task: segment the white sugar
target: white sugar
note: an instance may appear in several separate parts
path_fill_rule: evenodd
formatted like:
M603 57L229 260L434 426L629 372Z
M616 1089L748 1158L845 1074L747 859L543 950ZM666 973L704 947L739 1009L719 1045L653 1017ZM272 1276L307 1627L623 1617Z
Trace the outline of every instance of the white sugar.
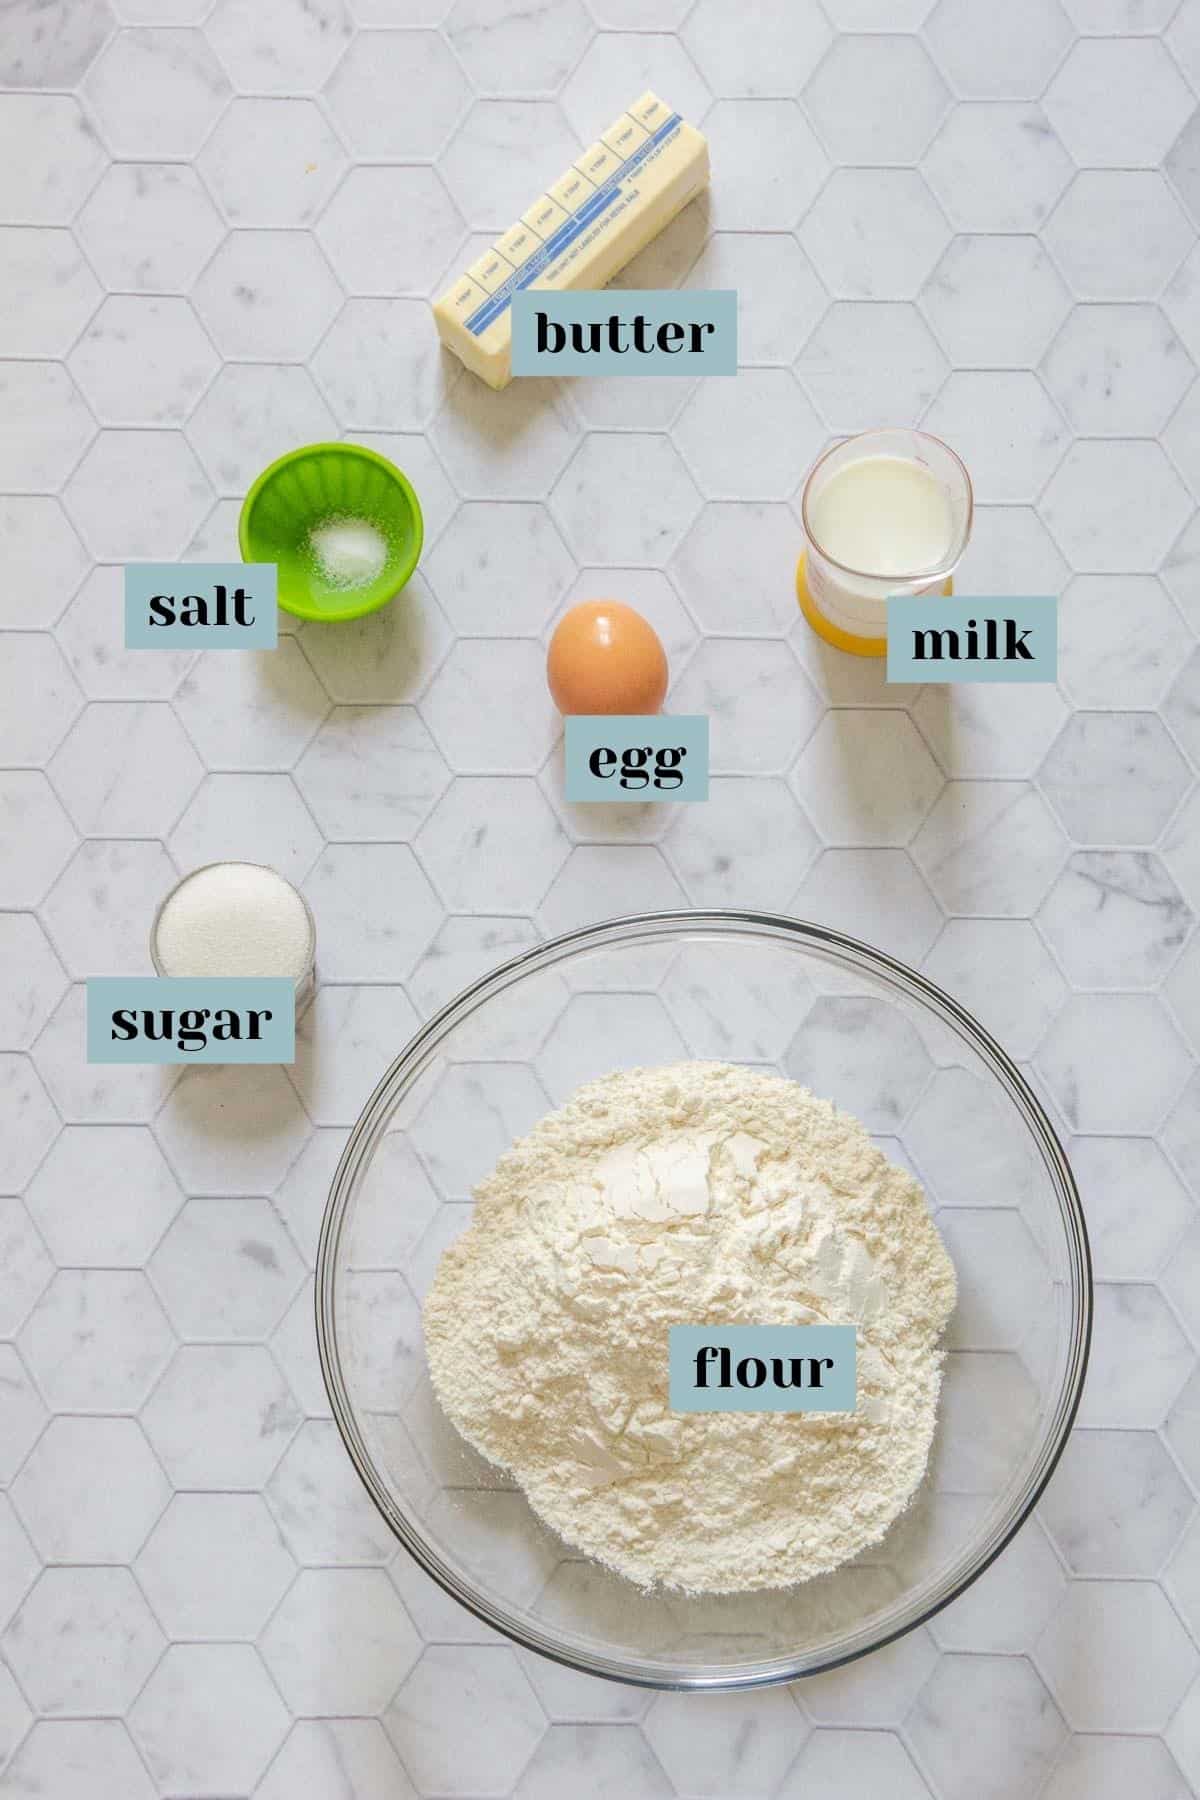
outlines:
M310 966L313 948L311 918L300 894L271 868L250 863L226 862L202 868L183 881L166 900L158 919L154 937L155 961L162 974L173 977L246 976L301 978Z
M332 587L351 588L369 585L380 575L387 561L388 547L386 538L375 526L364 520L348 517L331 517L311 529L308 541L309 548L323 579Z

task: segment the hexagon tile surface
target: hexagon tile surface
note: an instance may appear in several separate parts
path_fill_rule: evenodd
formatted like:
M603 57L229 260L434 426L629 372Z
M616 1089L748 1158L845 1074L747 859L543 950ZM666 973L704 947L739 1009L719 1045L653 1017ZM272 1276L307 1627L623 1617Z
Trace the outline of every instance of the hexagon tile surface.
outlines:
M206 0L7 0L0 49L0 1791L14 1800L551 1800L606 1794L634 1800L1184 1800L1200 1789L1200 513L1200 0ZM958 995L1030 1071L1067 1136L1088 1212L1098 1284L1094 1367L1076 1431L1033 1521L969 1595L878 1657L793 1689L691 1699L596 1683L512 1650L407 1562L359 1486L330 1415L312 1341L312 1277L322 1205L349 1126L399 1042L470 980L549 934L615 912L692 904L789 910L868 937ZM946 1238L973 1277L971 1342L954 1338L952 1408L1021 1402L1046 1273L1018 1200L1023 1173L972 1086L903 1020L843 991L758 993L736 963L697 950L627 996L548 985L535 1014L477 1049L505 1063L486 1113L472 1062L442 1069L379 1164L410 1199L397 1273L355 1272L390 1323L373 1378L420 1413L432 1400L411 1366L419 1298L480 1174L634 1022L651 1056L744 1056L814 1082L909 1147L936 1194L947 1141L978 1146L982 1204L944 1214ZM743 369L737 381L537 381L493 395L437 350L426 304L634 94L653 86L709 134L714 186L620 278L628 286L737 287ZM791 582L804 471L833 433L920 422L965 453L979 502L962 590L1060 596L1059 687L888 688L876 668L825 650L797 617ZM287 620L275 653L137 655L120 646L123 562L235 556L238 503L264 463L298 441L362 437L409 472L426 511L422 567L396 607L340 632ZM145 972L152 908L178 871L222 856L261 857L302 885L318 917L321 986L290 1070L102 1069L81 1061L86 976ZM546 634L567 604L611 592L645 611L669 649L672 709L711 715L714 776L706 806L573 808L562 801L560 729L540 684ZM427 1470L396 1428L415 1505L436 1508L435 1482L495 1482L447 1437ZM487 1487L476 1516L484 1555L513 1496ZM847 1030L887 1043L876 1064L843 1061ZM970 1491L991 1437L947 1471ZM587 1589L561 1564L553 1591Z

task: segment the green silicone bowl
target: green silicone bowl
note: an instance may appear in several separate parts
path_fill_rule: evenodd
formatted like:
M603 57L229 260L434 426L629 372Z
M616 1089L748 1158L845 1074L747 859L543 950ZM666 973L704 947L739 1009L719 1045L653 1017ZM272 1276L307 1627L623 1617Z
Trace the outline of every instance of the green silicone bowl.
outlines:
M417 496L404 474L382 455L353 443L330 442L304 446L277 459L260 474L245 497L239 520L239 544L244 561L273 562L278 566L278 605L287 612L307 620L330 622L353 620L385 606L410 578L417 564L423 540L423 520ZM356 587L335 586L324 580L306 545L311 529L334 517L351 517L369 522L386 537L389 558L375 581Z

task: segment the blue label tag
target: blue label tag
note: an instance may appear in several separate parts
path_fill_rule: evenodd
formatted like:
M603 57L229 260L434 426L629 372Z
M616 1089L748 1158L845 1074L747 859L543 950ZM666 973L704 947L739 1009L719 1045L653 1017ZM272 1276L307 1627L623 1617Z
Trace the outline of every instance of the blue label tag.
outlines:
M887 681L898 683L1050 683L1057 679L1057 599L1047 596L993 598L925 595L892 597L887 600Z
M578 715L565 718L565 798L570 802L661 801L700 801L708 799L709 720L703 715Z
M856 1328L852 1326L780 1326L680 1325L669 1328L669 1406L674 1412L854 1412L856 1404Z
M211 1063L222 1064L293 1063L295 1053L295 983L283 978L222 978L98 977L87 981L87 1060L91 1063Z
M734 376L737 372L737 296L735 290L628 290L612 289L569 291L525 288L512 296L512 372L516 376L607 375L636 376Z
M133 649L248 649L276 647L278 634L277 567L274 563L140 563L125 568L125 647Z

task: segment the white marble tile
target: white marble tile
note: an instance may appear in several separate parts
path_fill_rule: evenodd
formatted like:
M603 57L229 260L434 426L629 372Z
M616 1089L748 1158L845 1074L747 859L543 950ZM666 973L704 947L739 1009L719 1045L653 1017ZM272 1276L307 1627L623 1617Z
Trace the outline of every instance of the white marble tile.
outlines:
M270 1339L270 1349L303 1412L306 1417L326 1418L331 1416L328 1395L321 1369L313 1327L314 1311L314 1283L307 1278Z
M58 1127L58 1118L36 1070L24 1055L0 1052L0 1099L6 1115L5 1133L0 1146L0 1189L16 1191L28 1180L50 1146Z
M0 481L8 493L53 491L65 480L92 437L95 427L81 395L65 369L51 362L11 361L0 363Z
M296 1565L262 1499L256 1494L212 1493L177 1493L145 1541L134 1565L138 1580L163 1626L177 1639L251 1637L260 1630L296 1575Z
M0 217L19 223L68 225L105 167L105 155L93 128L75 98L60 94L8 93L0 104Z
M296 1716L334 1711L340 1714L374 1714L384 1708L419 1656L421 1643L384 1571L375 1569L303 1570L260 1638L261 1655L288 1705Z
M921 422L923 428L952 442L969 466L977 498L986 502L1020 502L1033 500L1061 459L1070 439L1061 415L1031 370L960 370L953 372ZM1148 446L1132 446L1134 454ZM1054 522L1043 508L1052 530Z
M545 1109L545 1095L531 1071L518 1065L461 1064L448 1069L411 1126L410 1137L444 1199L467 1199L476 1183L488 1173L501 1150L531 1127Z
M299 360L313 352L340 308L343 294L314 240L306 232L246 230L230 233L192 290L195 307L220 351L226 358Z
M0 915L0 1038L15 1049L24 1049L30 1046L67 989L67 974L33 914L14 913Z
M1160 448L1152 442L1088 440L1076 442L1049 481L1039 502L1039 511L1065 554L1078 571L1105 573L1157 566L1193 510L1189 495Z
M957 229L967 231L1014 232L1039 228L1071 179L1072 163L1040 106L1026 102L961 103L954 108L921 162L924 176Z
M0 230L0 354L7 356L53 356L65 354L100 303L103 293L71 234L65 230L4 225Z
M912 36L841 34L803 90L805 108L833 161L840 165L910 164L919 160L945 115L950 99L945 83L919 40ZM891 103L898 85L906 101L899 109Z
M219 367L219 358L187 301L167 297L120 295L107 298L87 327L68 360L73 376L100 420L112 425L177 424L187 416Z
M312 223L335 187L346 163L345 151L316 105L305 98L236 98L222 116L197 159L197 165L231 224L238 226L302 226Z
M754 1796L774 1789L808 1735L809 1728L788 1690L777 1687L739 1693L711 1693L698 1704L699 1696L685 1693L658 1695L644 1724L645 1735L678 1791L689 1795Z
M715 383L699 383L684 407L671 435L701 490L710 499L750 498L782 501L795 491L825 441L826 429L788 370L743 369L732 392ZM663 511L663 500L657 501L656 511ZM654 560L644 555L630 560Z
M255 1345L181 1347L141 1414L142 1426L175 1487L221 1491L252 1490L264 1485L302 1421L295 1400L267 1351Z
M422 574L413 575L396 602L356 621L336 624L307 623L302 639L305 654L333 701L386 703L414 699L423 691L448 649L452 634Z
M818 65L832 41L828 23L820 8L811 4L795 5L788 0L766 0L755 13L755 30L745 31L742 21L718 0L701 0L689 15L681 40L715 95L756 98L795 95ZM642 23L631 15L627 23Z
M673 961L660 990L662 1000L684 1036L691 1053L703 1058L773 1062L780 1058L809 1015L815 994L800 964L785 978L775 965L768 980L761 955L753 947L734 944L717 947L700 943L683 946Z
M591 1784L591 1791L620 1793L626 1800L668 1800L674 1791L661 1765L637 1728L606 1729L590 1724L558 1724L547 1731L514 1791L514 1800L554 1800L565 1791L564 1784L582 1780Z
M425 1791L454 1796L511 1790L546 1729L545 1718L511 1648L431 1646L426 1651L384 1715L384 1725L405 1764ZM452 1695L455 1706L466 1705L477 1728L468 1734L452 1729L445 1708Z
M814 132L794 99L720 99L705 117L704 126L722 146L722 162L707 201L710 218L717 231L782 232L793 230L807 212L829 172L829 164ZM764 168L760 153L763 133L767 133L778 152L778 160Z
M981 234L957 237L922 290L921 307L950 358L959 365L993 368L1023 368L1037 362L1069 312L1070 298L1054 266L1036 237ZM1023 305L1015 309L1004 301L1014 291L1022 292Z
M34 770L9 770L0 773L0 854L3 858L5 904L16 906L33 906L42 900L77 843L76 833L44 775Z
M182 1194L151 1133L143 1127L118 1125L66 1126L25 1193L28 1208L53 1255L63 1266L139 1267L147 1260L182 1205ZM82 1194L90 1196L87 1206L79 1202Z
M783 233L717 231L709 238L686 278L685 288L710 289L736 287L738 294L738 353L740 365L786 363L792 360L828 304L828 295L793 237Z
M111 40L89 72L82 89L108 148L121 157L187 157L198 151L230 95L231 87L205 35L195 29L124 28Z
M0 669L0 754L7 763L43 763L59 743L84 702L53 638L42 632L22 632L5 636L4 666Z
M1027 1522L992 1565L930 1623L930 1631L942 1649L1019 1655L1028 1652L1061 1599L1067 1584L1063 1569L1044 1532L1036 1522ZM946 1497L962 1507L961 1497ZM974 1497L966 1502L974 1514Z
M1175 1549L1192 1512L1191 1494L1156 1434L1150 1431L1089 1430L1074 1431L1038 1510L1072 1574L1087 1576L1155 1576L1161 1571Z
M1075 994L1061 1012L1038 1050L1037 1061L1070 1125L1084 1132L1149 1132L1159 1125L1179 1096L1193 1067L1188 1050L1164 1008L1152 996L1136 994Z
M1176 1764L1161 1742L1153 1739L1109 1735L1097 1736L1078 1735L1071 1739L1044 1792L1043 1800L1122 1800L1134 1791L1148 1800L1189 1800L1189 1791Z
M923 964L924 971L938 984L967 1005L976 1017L1014 1057L1023 1058L1033 1053L1067 996L1067 986L1032 926L1027 921L951 919Z
M321 835L289 776L243 772L207 775L170 835L171 854L182 870L225 859L259 861L268 864L293 881L300 881L311 868L322 845Z
M1046 225L1044 239L1077 296L1084 300L1155 298L1195 241L1195 231L1162 174L1153 171L1081 169Z
M79 979L103 974L152 973L148 942L157 905L178 879L171 860L158 842L90 839L83 843L43 902L41 914L53 942L68 970Z
M51 1278L54 1266L28 1212L19 1197L12 1196L0 1199L0 1331L7 1335L14 1334ZM3 1581L0 1575L0 1611L2 1611Z
M458 509L425 565L426 576L454 629L468 635L539 632L547 622L575 574L575 565L545 507L530 503L467 503ZM503 588L495 550L504 543Z
M165 1641L130 1573L124 1568L51 1567L46 1570L9 1625L2 1640L5 1657L33 1704L45 1715L120 1715L131 1703L163 1652Z
M295 1560L309 1564L362 1564L387 1561L396 1544L355 1473L332 1421L321 1418L308 1418L263 1489Z
M1083 1197L1094 1267L1099 1278L1153 1280L1160 1273L1193 1217L1193 1201L1159 1148L1150 1139L1082 1136L1071 1141L1068 1153ZM1139 1196L1136 1207L1129 1204L1131 1193Z
M449 909L464 912L482 907L527 915L535 909L569 853L569 844L562 827L536 784L526 778L460 778L437 806L415 839L419 855Z
M187 1069L171 1091L155 1122L155 1134L186 1189L206 1194L243 1194L248 1191L270 1191L280 1180L300 1150L309 1128L281 1067L261 1066L212 1065Z
M58 621L55 636L76 680L89 698L133 700L169 699L193 662L196 653L184 650L162 650L151 656L124 649L124 575L121 566L94 564L77 594Z
M193 169L186 164L121 162L110 164L79 215L75 228L92 265L111 289L162 292L187 291L225 234L215 207Z
M1192 648L1192 639L1178 611L1154 576L1087 575L1075 577L1059 599L1059 673L1065 690L1079 707L1153 707L1158 703ZM1131 608L1136 611L1138 630L1132 639L1128 630Z
M441 906L409 847L400 845L348 844L326 846L310 872L303 888L319 924L319 950L322 979L329 981L404 979L427 946L443 916Z
M259 1800L290 1800L300 1790L311 1800L414 1800L416 1793L377 1720L324 1719L297 1722L256 1792Z
M250 1789L283 1741L289 1726L288 1712L251 1646L228 1644L172 1644L130 1710L129 1727L154 1778L167 1793L213 1796Z
M827 844L906 844L924 821L943 786L943 776L909 717L898 711L838 709L826 714L803 749L790 778L793 790Z
M1078 1412L1080 1425L1125 1427L1132 1430L1151 1429L1161 1425L1195 1368L1195 1352L1157 1288L1149 1284L1100 1282L1095 1289L1095 1333L1091 1379Z
M1078 1729L1162 1730L1200 1668L1200 1657L1159 1588L1151 1582L1075 1582L1038 1643L1036 1657L1071 1724ZM1132 1642L1140 1646L1137 1657L1127 1655Z
M110 429L97 435L64 489L64 502L74 525L93 554L108 561L169 560L179 555L212 505L213 492L190 446L177 431L125 430Z
M665 438L644 434L591 433L552 489L550 508L568 544L582 563L654 563L666 560L700 510L701 497L679 454ZM648 512L640 501L646 490L655 492L655 508Z
M881 946L910 963L919 962L937 936L944 918L938 905L904 850L878 849L829 849L822 852L789 904L792 911Z
M928 1800L930 1791L899 1739L893 1733L881 1730L821 1728L808 1741L779 1792L780 1800L841 1800L847 1792L847 1781L863 1793L887 1793L894 1800Z
M1161 431L1194 378L1194 364L1159 309L1148 305L1078 305L1048 351L1041 368L1048 387L1074 429L1088 435L1149 436Z
M1052 123L1079 166L1127 168L1152 167L1165 155L1194 108L1194 97L1165 47L1151 38L1079 40L1048 86L1043 103Z
M880 417L919 417L924 413L943 383L950 366L917 308L908 302L852 301L834 302L805 343L793 365L803 387L832 431L872 430Z
M337 423L308 372L295 366L224 365L188 420L187 435L217 493L241 495L280 450L280 446L294 447L306 442L336 438Z
M544 684L544 654L535 640L480 638L455 644L420 702L421 714L456 772L537 773L553 746L560 730L559 718ZM522 706L495 712L490 701L498 683L502 691L530 696Z
M855 1114L873 1132L894 1132L911 1111L931 1075L931 1063L911 1022L901 1011L883 1000L852 995L822 995L814 1002L784 1060L785 1072L811 1091L830 1097L836 1105Z
M1158 857L1142 851L1078 851L1073 855L1038 912L1038 924L1069 977L1081 987L1141 987L1155 985L1173 966L1194 922L1189 908Z
M293 1241L310 1265L315 1263L318 1237L325 1205L333 1175L345 1144L347 1132L336 1128L314 1130L275 1192L275 1204L288 1229Z
M39 1720L5 1770L6 1785L22 1800L110 1800L154 1800L154 1787L120 1720L114 1719L89 1720Z
M170 1487L136 1420L117 1418L76 1418L59 1416L51 1422L25 1462L10 1490L14 1505L35 1546L47 1562L88 1563L130 1563L170 1498Z
M1134 845L1153 843L1192 784L1189 769L1171 737L1156 714L1081 712L1073 714L1047 755L1038 776L1042 790L1067 829L1080 843ZM1173 710L1186 721L1190 712L1189 685L1180 686Z
M1062 1715L1028 1659L956 1655L944 1656L919 1698L907 1723L907 1734L944 1800L1008 1800L1009 1795L1038 1791L1067 1735Z
M328 839L410 840L451 778L447 766L416 711L409 706L335 707L296 766L294 781Z
M944 215L918 173L909 169L837 169L830 178L798 228L800 240L821 279L837 299L867 299L897 300L915 298L952 236Z
M754 810L746 808L744 777L715 777L710 781L709 800L705 808L681 807L664 840L664 853L693 905L748 905L770 910L783 896L792 894L818 852L819 841L804 813L781 780L756 779Z
M672 689L671 706L683 713L704 713L710 717L710 767L715 774L784 774L824 712L820 699L789 647L776 641L742 639L708 640L699 647Z
M446 144L470 97L469 85L445 41L438 33L409 31L402 39L389 32L363 31L356 36L323 91L335 122L353 151L367 159L417 160L432 156ZM396 106L393 97L402 90L407 97L404 106ZM515 217L523 207L506 209Z
M204 771L197 754L174 713L165 704L91 703L82 714L49 764L55 786L79 828L87 832L132 837L151 837L166 830L186 804Z
M180 1339L258 1340L268 1335L289 1304L303 1278L302 1262L267 1199L206 1197L188 1199L146 1265L153 1284Z
M538 4L515 11L503 0L460 0L447 19L446 36L473 85L484 91L526 95L555 93L575 66L592 33L592 19L581 0L538 0Z
M51 1406L80 1412L135 1411L141 1406L170 1359L175 1342L169 1323L144 1275L137 1271L60 1269L33 1309L19 1336L21 1353Z

